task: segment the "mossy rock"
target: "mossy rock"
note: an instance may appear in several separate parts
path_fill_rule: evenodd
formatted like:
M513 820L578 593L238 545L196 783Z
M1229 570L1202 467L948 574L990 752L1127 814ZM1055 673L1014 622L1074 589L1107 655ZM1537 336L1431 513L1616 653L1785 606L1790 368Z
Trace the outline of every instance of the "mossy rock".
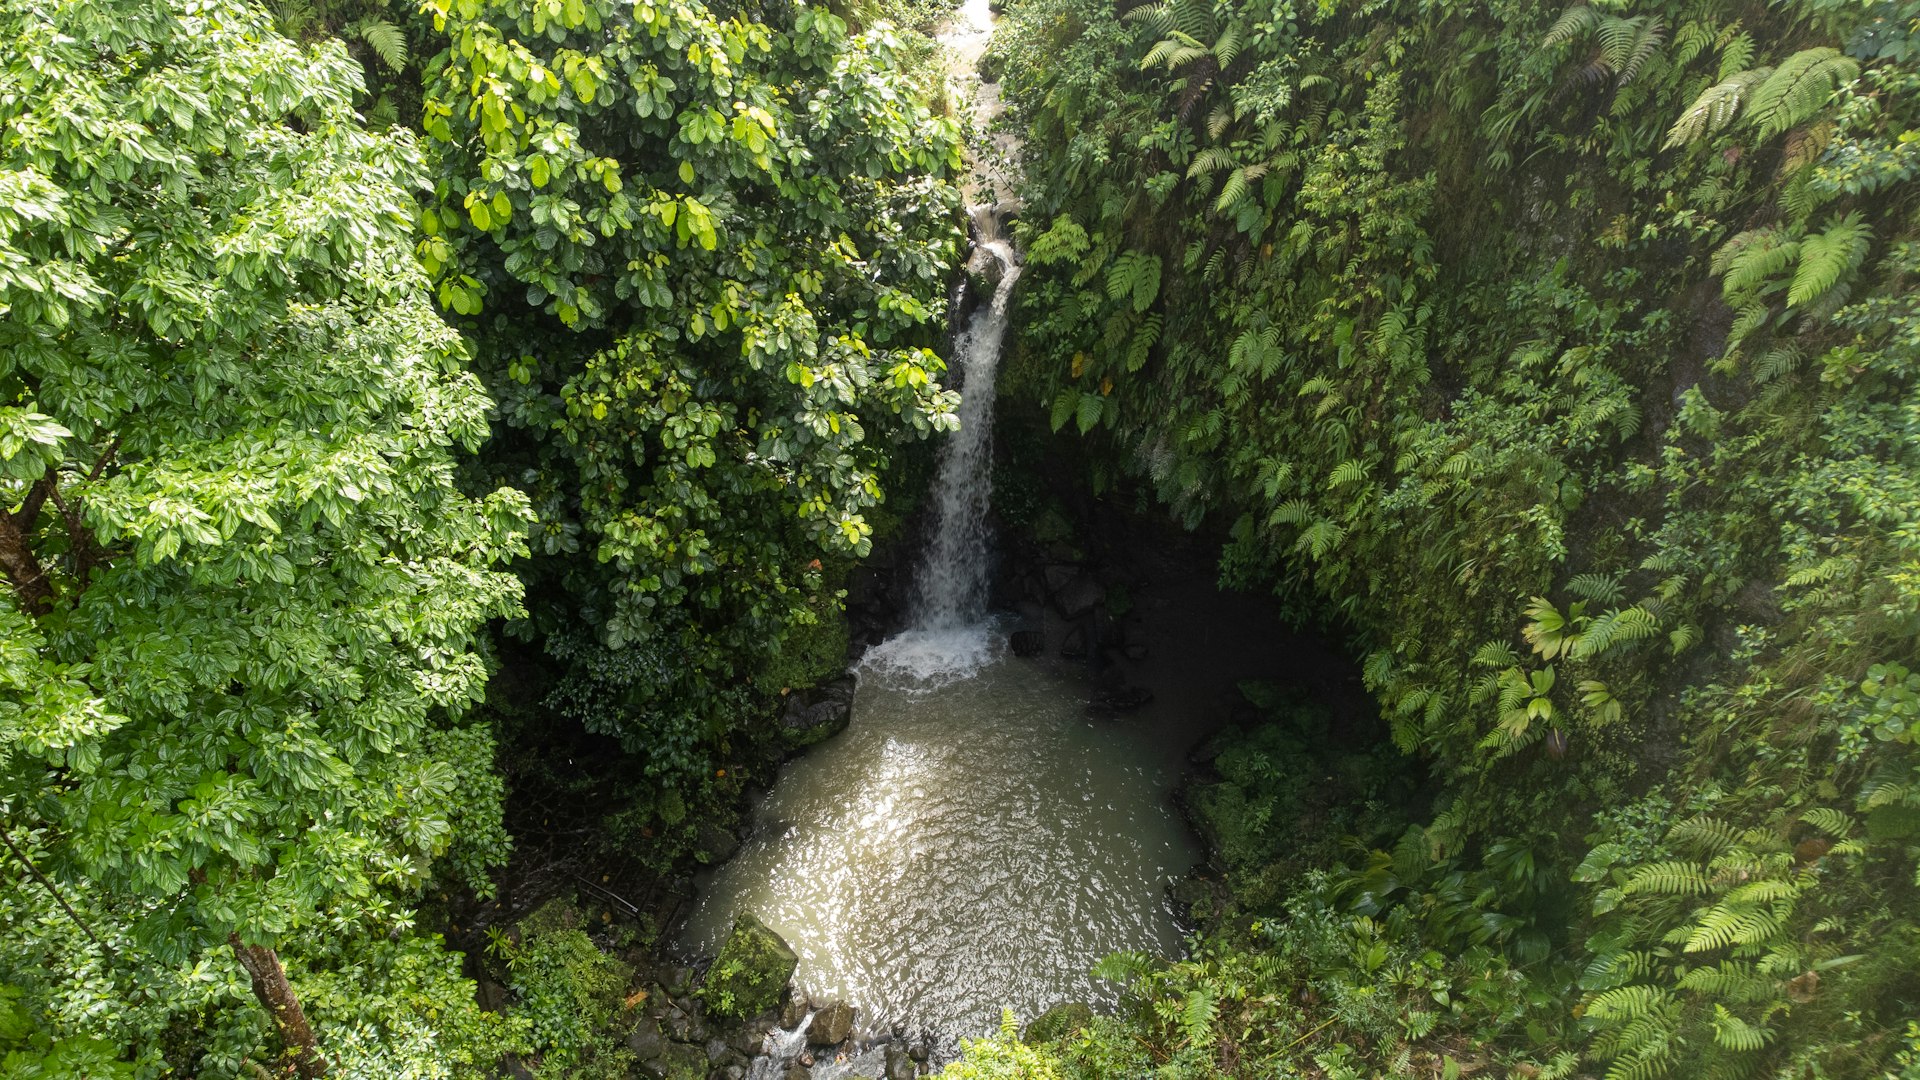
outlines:
M779 1005L782 993L797 965L797 955L784 939L751 914L744 914L738 918L703 980L699 992L709 1011L717 1015L743 1019L774 1011Z
M650 1070L663 1080L706 1080L709 1069L707 1057L702 1048L684 1043L668 1043L665 1052Z
M1044 1012L1029 1024L1024 1035L1024 1041L1030 1044L1049 1043L1083 1029L1092 1023L1094 1015L1090 1007L1084 1003L1070 1002L1056 1005Z

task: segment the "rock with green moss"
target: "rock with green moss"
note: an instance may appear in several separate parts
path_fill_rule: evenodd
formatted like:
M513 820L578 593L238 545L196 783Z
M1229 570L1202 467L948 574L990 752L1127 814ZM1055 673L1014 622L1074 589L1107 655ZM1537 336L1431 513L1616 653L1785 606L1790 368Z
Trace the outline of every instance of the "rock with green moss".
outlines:
M661 1080L705 1080L708 1073L708 1062L702 1048L688 1044L673 1042L667 1044L664 1052L660 1058L643 1066L643 1072Z
M1083 1029L1091 1024L1094 1014L1088 1005L1076 1002L1057 1004L1044 1012L1029 1024L1024 1035L1024 1041L1030 1044L1038 1044L1051 1042Z
M751 914L744 914L738 918L703 980L699 992L710 1011L718 1015L740 1018L747 1018L774 1011L779 1005L782 993L797 965L797 956L784 939Z

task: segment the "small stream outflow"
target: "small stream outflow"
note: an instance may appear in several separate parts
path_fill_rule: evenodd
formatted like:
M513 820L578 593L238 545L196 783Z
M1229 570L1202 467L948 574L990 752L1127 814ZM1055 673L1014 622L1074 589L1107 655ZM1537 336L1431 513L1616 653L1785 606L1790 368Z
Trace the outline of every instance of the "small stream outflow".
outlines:
M928 631L951 630L981 622L986 612L990 536L987 521L990 504L994 384L1008 321L1009 299L1021 271L1011 247L997 236L997 208L989 205L972 210L976 248L968 269L997 280L990 300L975 309L953 350L960 375L962 399L958 412L960 425L941 448L933 491L931 530L915 582L913 628Z

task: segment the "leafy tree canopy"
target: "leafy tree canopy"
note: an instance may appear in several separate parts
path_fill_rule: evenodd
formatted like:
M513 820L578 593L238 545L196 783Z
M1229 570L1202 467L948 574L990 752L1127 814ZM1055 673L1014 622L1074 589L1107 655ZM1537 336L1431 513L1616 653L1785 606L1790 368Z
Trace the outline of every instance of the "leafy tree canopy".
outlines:
M519 613L520 584L497 566L523 550L528 502L511 489L471 498L454 485L454 452L486 437L489 405L458 338L438 317L411 236L425 169L414 138L368 133L354 111L360 68L336 42L302 48L277 35L259 9L231 0L5 2L0 15L0 421L0 828L0 971L55 1031L85 1030L136 1050L139 1070L236 1074L243 1055L270 1062L280 1040L303 1072L395 1055L447 1069L464 1051L407 1044L424 1027L458 1029L473 1006L446 953L409 935L409 904L440 856L474 876L503 850L489 734L458 719L480 695L487 671L474 637L485 621ZM315 1051L277 1000L306 994L312 1025L339 1037ZM250 986L275 1016L245 1006Z
M473 332L480 372L499 398L503 431L488 464L495 478L529 489L537 513L530 627L571 670L552 701L596 731L619 735L657 772L686 775L705 766L701 746L736 722L743 704L780 686L754 686L790 631L838 611L824 569L867 551L891 442L952 427L955 395L941 388L936 342L958 244L957 192L946 179L961 162L958 122L931 114L901 70L898 40L883 27L856 34L824 6L436 0L431 9L445 49L430 65L424 127L439 146L435 204L423 214L420 248L444 306Z

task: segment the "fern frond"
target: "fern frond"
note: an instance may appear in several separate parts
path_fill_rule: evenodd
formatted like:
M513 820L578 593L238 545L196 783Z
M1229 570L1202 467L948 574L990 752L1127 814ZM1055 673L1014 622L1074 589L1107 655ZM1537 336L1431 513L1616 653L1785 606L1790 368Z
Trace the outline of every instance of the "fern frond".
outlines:
M1671 827L1665 837L1668 843L1704 858L1710 857L1735 845L1738 839L1738 832L1724 821L1702 814L1680 821Z
M1542 41L1542 47L1549 48L1573 40L1593 25L1599 16L1595 9L1584 3L1575 3L1564 11Z
M1727 259L1722 293L1730 299L1754 292L1783 272L1797 260L1800 248L1799 241L1785 239L1779 230L1767 229L1742 234L1729 241L1729 246L1739 243ZM1739 244L1744 236L1749 239Z
M1704 895L1710 891L1710 884L1704 871L1694 863L1676 860L1647 864L1637 868L1630 874L1624 891L1630 894L1639 893L1662 895Z
M1807 811L1800 816L1802 821L1830 837L1839 840L1851 836L1857 826L1853 818L1841 810L1827 807L1819 807Z
M1731 38L1721 50L1721 59L1717 79L1721 81L1728 80L1738 73L1748 70L1756 50L1756 44L1750 33L1740 32Z
M403 30L389 21L372 15L347 27L347 32L363 40L386 67L395 72L401 71L406 65L408 54L406 37Z
M1761 138L1770 138L1808 119L1824 106L1836 89L1858 77L1859 62L1831 46L1801 50L1782 63L1754 93L1747 122L1757 129Z
M1752 1024L1732 1014L1723 1006L1716 1004L1714 1008L1715 1015L1713 1022L1715 1042L1726 1049L1744 1052L1752 1052L1764 1049L1774 1036L1774 1032L1763 1025Z
M1593 602L1607 604L1617 602L1623 591L1617 576L1595 573L1588 573L1575 576L1568 583L1568 590Z
M1789 307L1804 307L1824 296L1864 262L1871 243L1872 231L1856 210L1828 226L1823 232L1807 236L1800 244L1798 264L1788 295Z
M1670 129L1663 148L1671 148L1691 143L1724 129L1735 119L1742 105L1749 97L1755 87L1765 82L1774 69L1764 67L1737 73L1704 90L1681 115Z

